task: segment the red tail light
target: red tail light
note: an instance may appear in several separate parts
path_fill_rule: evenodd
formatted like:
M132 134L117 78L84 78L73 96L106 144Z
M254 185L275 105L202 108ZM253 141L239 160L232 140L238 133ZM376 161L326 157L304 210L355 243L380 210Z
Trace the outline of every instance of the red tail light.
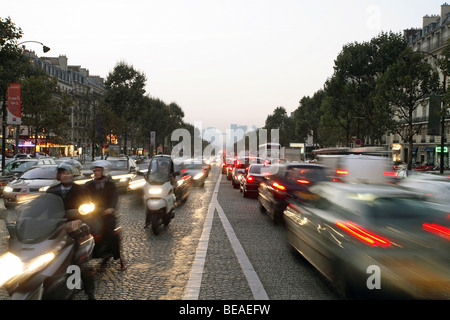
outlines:
M232 166L228 166L228 170L231 171L233 170Z
M450 239L450 229L446 227L437 224L431 223L433 224L427 223L423 223L423 225L422 225L424 230L434 233L440 236L445 238Z
M310 182L310 181L303 179L298 179L297 182L301 184L309 184Z
M385 176L397 177L398 176L398 172L388 171L387 171L382 174Z
M336 174L343 175L347 175L350 173L346 170L337 169L336 172Z
M254 181L254 177L251 176L247 176L247 180L246 178L247 182L253 182Z
M272 186L275 188L282 191L286 191L286 187L276 182L274 182L273 181Z
M372 246L376 246L387 247L391 245L390 241L377 235L366 230L350 221L343 222L341 221L336 221L336 225L358 239Z

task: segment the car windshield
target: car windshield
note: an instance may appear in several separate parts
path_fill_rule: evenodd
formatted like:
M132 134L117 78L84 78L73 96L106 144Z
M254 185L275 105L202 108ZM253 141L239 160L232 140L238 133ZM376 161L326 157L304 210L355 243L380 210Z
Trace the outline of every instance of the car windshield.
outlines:
M108 159L108 160L111 164L111 170L127 170L127 161L126 159L122 160L114 160Z
M24 172L33 166L37 164L37 161L14 161L14 162L7 163L9 164L5 167L5 172L10 173L22 173Z
M251 165L249 168L249 169L248 173L255 174L261 174L268 175L270 172L270 166L258 165Z
M45 193L20 207L16 227L16 233L19 240L24 243L37 243L42 241L49 237L54 232L61 222L65 215L64 203L61 197L51 194Z
M54 167L40 167L31 169L23 174L20 178L29 180L36 179L50 179L48 180L56 179L57 173L57 168L56 166Z

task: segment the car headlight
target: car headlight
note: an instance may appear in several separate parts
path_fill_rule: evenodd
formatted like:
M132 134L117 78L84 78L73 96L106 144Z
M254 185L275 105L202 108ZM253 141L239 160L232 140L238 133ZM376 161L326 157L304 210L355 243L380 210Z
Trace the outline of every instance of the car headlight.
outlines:
M4 188L4 192L12 192L13 190L13 188L8 186L7 186L5 187Z
M39 188L39 190L40 192L44 192L48 190L47 189L51 186L46 186Z
M194 180L198 180L199 179L204 175L202 171L201 173L197 173L193 178Z
M148 191L150 195L157 195L161 194L163 190L161 189L163 188L150 188L152 189L148 189L150 190Z

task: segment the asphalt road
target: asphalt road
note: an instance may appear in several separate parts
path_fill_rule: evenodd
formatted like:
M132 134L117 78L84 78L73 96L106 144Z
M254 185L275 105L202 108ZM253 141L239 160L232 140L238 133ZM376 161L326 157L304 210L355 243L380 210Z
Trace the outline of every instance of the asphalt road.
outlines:
M243 198L238 189L233 189L231 183L221 174L218 166L214 166L203 188L194 188L186 201L176 208L175 219L156 236L150 229L144 229L145 211L142 195L138 192L121 195L119 203L119 223L123 228L122 251L128 267L125 271L119 271L119 262L112 260L103 265L98 258L88 263L95 275L96 285L96 296L98 300L244 300L333 300L337 299L329 285L319 273L297 253L293 252L286 240L285 231L283 225L274 225L267 215L260 213L257 198ZM8 236L4 226L4 221L0 219L0 254L6 250ZM81 291L74 296L74 300L84 300L88 297ZM0 299L8 299L6 292L0 289Z

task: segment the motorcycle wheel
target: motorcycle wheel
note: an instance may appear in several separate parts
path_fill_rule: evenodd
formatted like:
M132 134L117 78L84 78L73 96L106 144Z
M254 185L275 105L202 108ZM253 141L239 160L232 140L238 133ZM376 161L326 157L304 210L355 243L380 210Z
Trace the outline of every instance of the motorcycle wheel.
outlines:
M152 230L155 235L158 235L160 230L160 227L162 223L162 215L160 214L152 214L151 222Z

